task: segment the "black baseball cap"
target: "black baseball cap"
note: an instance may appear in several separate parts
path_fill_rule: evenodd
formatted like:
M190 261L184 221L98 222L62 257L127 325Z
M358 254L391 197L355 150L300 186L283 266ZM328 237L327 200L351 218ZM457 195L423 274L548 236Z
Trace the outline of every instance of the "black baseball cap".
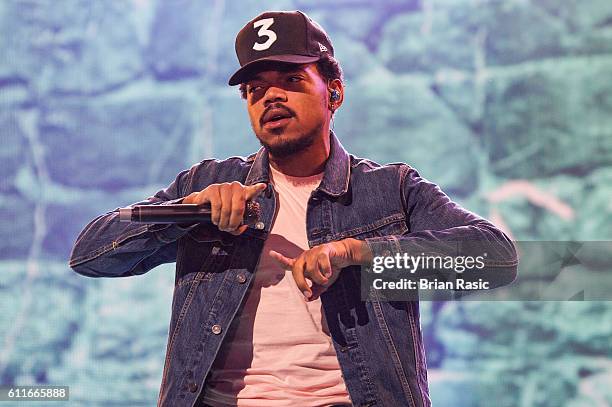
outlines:
M270 11L261 14L250 21L241 29L236 38L235 49L241 67L229 78L229 85L237 85L246 81L255 68L264 61L272 61L299 64L317 62L325 53L333 57L333 47L328 36L321 26L301 11Z

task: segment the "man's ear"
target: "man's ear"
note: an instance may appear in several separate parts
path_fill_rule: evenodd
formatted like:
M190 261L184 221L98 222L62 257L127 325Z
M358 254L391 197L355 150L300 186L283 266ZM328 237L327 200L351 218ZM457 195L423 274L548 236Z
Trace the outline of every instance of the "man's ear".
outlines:
M339 79L334 79L329 81L327 86L328 90L328 102L329 110L333 113L341 106L343 102L344 92L344 87L342 83Z

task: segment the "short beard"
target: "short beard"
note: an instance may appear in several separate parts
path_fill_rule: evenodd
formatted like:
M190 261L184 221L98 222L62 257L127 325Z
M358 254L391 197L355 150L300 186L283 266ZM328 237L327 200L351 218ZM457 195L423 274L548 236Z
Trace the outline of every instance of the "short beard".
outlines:
M271 145L258 138L262 146L273 156L278 159L284 159L301 152L313 145L320 130L316 128L315 130L304 135L296 139L286 141L277 145Z

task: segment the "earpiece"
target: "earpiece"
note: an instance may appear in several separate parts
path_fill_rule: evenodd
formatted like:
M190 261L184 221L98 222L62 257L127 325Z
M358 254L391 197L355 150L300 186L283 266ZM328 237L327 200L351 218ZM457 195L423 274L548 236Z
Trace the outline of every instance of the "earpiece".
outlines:
M332 89L330 95L330 102L334 103L340 99L340 94L338 90Z

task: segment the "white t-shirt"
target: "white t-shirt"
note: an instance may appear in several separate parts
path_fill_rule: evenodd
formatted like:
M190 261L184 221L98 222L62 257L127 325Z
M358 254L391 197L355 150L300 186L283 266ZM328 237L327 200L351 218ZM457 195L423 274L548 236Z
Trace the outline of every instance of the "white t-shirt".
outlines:
M271 168L271 178L277 193L277 213L269 236L264 245L263 251L243 307L236 316L211 370L211 375L206 384L204 401L213 406L324 406L351 402L346 388L324 315L320 299L308 303L294 282L291 270L285 270L276 260L269 256L269 251L274 250L290 258L295 258L308 248L306 229L306 207L311 193L320 183L323 173L307 177L291 177Z

